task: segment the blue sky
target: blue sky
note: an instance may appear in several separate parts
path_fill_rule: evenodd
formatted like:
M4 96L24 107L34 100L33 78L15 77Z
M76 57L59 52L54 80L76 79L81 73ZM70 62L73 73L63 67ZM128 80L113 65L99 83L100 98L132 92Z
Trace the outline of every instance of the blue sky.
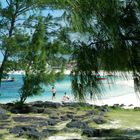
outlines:
M43 10L42 15L43 13L43 16L47 15L46 16L49 14L53 15L55 17L61 16L63 13L63 11L61 10L54 10L46 9L48 10ZM1 2L3 8L4 7L6 6L6 1L4 0ZM0 63L3 59L3 56L1 52L0 53Z

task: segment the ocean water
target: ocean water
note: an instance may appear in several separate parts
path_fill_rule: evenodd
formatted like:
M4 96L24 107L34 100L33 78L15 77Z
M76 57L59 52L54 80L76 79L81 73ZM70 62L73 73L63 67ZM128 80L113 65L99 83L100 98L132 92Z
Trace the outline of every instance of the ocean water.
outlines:
M104 90L102 97L104 99L106 99L112 97L121 96L119 95L133 94L134 92L134 86L133 81L130 77L128 80L123 79L119 77L106 77L110 80L103 80ZM15 102L13 101L19 100L19 90L21 87L23 83L22 80L22 75L12 75L13 78L14 76L16 80L13 82L2 82L2 84L0 88L0 103ZM71 85L70 76L66 75L63 80L59 81L58 81L55 83L54 83L56 90L56 98L54 101L60 102L61 101L65 91L66 92L70 97L71 101L75 100L74 99L71 88ZM48 101L52 101L52 96L51 89L53 85L47 85L49 86L42 85L43 89L43 91L40 95L31 97L28 98L26 102L37 101L37 100ZM114 85L111 81L112 78L115 79L115 83ZM89 100L89 96L87 96L87 100Z

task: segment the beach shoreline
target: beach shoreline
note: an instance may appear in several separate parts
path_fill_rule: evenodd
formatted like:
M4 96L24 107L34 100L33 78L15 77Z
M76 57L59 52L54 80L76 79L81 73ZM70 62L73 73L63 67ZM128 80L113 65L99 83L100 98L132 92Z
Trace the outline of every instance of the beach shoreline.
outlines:
M105 99L99 99L91 101L88 102L88 103L101 106L103 105L107 105L112 106L115 104L118 104L124 106L124 108L129 108L140 107L140 101L139 96L138 98L136 94L126 94L128 95L124 95L113 97L112 97Z
M137 95L133 94L127 94L129 95L124 95L113 97L108 98L104 99L98 99L94 100L94 98L91 102L91 100L86 100L85 104L86 103L90 103L88 104L102 106L106 105L110 106L117 105L123 106L125 108L129 108L140 107L140 99L138 99ZM29 99L25 102L27 103L39 101L44 101L42 102L47 101L57 103L63 103L59 100L52 100L54 101L50 100L42 100L38 98L38 100L31 100ZM6 101L0 102L5 104L8 103L12 102L14 101L10 101L6 100L8 101L4 100ZM67 102L70 103L74 103L79 101L69 101L71 102Z
M109 105L120 104L120 105L122 104L129 108L132 107L140 107L140 100L136 94L137 93L132 92L134 93L131 93L127 92L129 93L124 95L122 94L123 95L118 95L114 97L109 97L100 99L96 99L95 101L95 99L91 101L90 100L86 100L87 103L93 104L101 106L102 105ZM132 86L133 89L134 87L134 85L133 80L128 80L130 81L122 81L121 85L122 84L126 84L124 85ZM23 75L26 72L22 71L12 71L7 74ZM69 75L70 75L71 71L72 70L65 69L64 74ZM37 98L34 100L33 101L42 100L40 97L38 98ZM60 98L59 100L54 101L56 102L61 102ZM101 73L101 75L105 74L102 72L104 71L99 72ZM27 102L32 102L32 100L28 100ZM50 101L52 100L48 100L46 101ZM8 101L4 101L5 103ZM45 101L44 98L43 101Z

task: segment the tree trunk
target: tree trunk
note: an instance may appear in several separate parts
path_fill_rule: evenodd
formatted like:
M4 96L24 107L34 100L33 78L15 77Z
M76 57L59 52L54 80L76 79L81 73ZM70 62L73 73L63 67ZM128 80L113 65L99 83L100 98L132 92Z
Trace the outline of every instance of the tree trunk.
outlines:
M2 77L4 72L5 64L8 58L8 52L6 50L4 57L4 58L1 65L0 70L0 85L1 87L1 83Z
M9 56L8 47L5 52L4 58L0 67L0 85L1 87L1 82L2 78L5 68L5 64L7 61ZM11 26L9 30L9 36L7 37L11 38L12 37L13 29L14 31L15 22L16 14L18 13L16 13L12 16L11 25Z

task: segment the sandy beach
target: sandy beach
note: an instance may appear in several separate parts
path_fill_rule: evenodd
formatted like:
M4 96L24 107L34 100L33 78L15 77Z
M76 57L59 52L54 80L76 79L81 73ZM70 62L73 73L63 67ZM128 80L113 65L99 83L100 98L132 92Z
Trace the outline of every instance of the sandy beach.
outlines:
M121 104L119 105L124 104L125 106L125 108L127 108L140 107L140 100L136 94L127 94L129 95L124 95L115 97L111 97L107 99L103 99L90 101L87 103L98 105L108 105Z
M98 100L99 99L91 101L88 100L87 102L91 104L101 105L105 105L108 104L106 105L121 104L119 105L124 104L126 108L140 107L140 98L137 98L139 97L135 94L137 93L131 92L133 93L129 93L124 95L112 97L107 98ZM134 85L133 80L130 80L126 81L121 81L123 82L121 84L124 85L122 84L130 86L133 88L134 88ZM18 75L24 74L24 71L11 71L13 72L9 72L9 74L20 74ZM71 72L72 71L67 69L63 72L67 75L70 75ZM105 75L104 74L101 70L100 74L101 72L101 75ZM61 102L59 101L57 100L57 102ZM120 81L118 82L120 83Z

